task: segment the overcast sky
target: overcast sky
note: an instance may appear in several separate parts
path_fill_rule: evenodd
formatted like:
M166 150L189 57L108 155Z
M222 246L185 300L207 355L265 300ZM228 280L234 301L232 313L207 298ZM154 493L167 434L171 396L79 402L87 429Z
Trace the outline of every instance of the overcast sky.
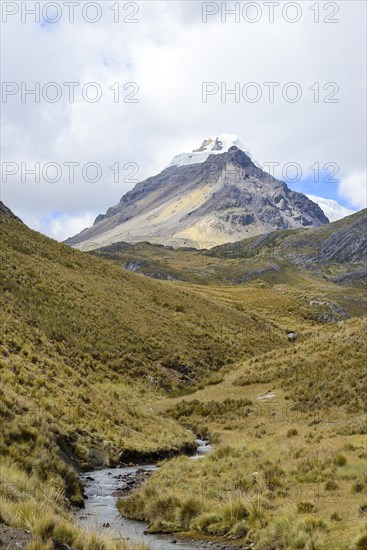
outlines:
M197 148L206 136L224 133L236 134L259 163L279 162L274 174L281 179L296 177L293 169L283 173L287 163L298 163L302 169L302 177L290 186L303 192L335 199L356 211L366 205L366 130L365 93L366 2L362 1L320 2L317 14L314 2L239 2L239 20L224 11L235 7L235 2L166 1L120 2L120 12L116 12L117 2L88 3L81 1L75 4L74 22L70 22L70 6L61 0L58 11L48 2L41 2L40 19L22 11L19 3L2 1L2 66L3 70L2 125L2 173L1 199L30 226L60 240L79 232L135 185L134 180L141 180L162 170L175 154ZM97 172L92 166L83 176L82 168L88 163L97 163L101 169L99 182L90 181ZM21 92L35 87L38 81L41 92L39 103L30 95L22 96ZM21 171L35 167L40 162L40 181ZM44 165L53 162L60 164L59 180L51 182L57 171ZM76 82L74 102L70 102L68 82ZM203 102L203 81L212 93ZM76 163L73 182L67 163ZM274 101L270 101L270 82L274 82ZM103 94L99 101L92 102L98 90ZM224 94L237 88L242 95ZM30 10L35 2L22 3ZM60 101L52 101L61 90ZM97 82L98 88L84 85ZM302 94L297 102L294 94Z

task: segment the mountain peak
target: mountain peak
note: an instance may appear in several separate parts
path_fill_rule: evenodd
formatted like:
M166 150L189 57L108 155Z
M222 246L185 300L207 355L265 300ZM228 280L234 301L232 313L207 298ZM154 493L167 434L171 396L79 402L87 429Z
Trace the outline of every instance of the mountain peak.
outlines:
M189 152L184 152L175 156L169 164L168 167L175 166L180 166L205 162L211 154L222 154L229 151L234 146L241 150L250 156L249 152L247 151L245 147L236 135L223 133L215 136L211 136L204 139L199 147L193 149Z
M319 206L302 194L289 189L287 185L268 174L255 164L235 135L222 134L204 139L199 147L192 149L191 153L183 153L175 157L169 166L160 173L139 183L122 197L119 203L97 217L93 226L66 241L69 245L87 249L101 248L106 243L145 241L177 247L207 248L280 229L293 229L303 227L320 227L329 221Z

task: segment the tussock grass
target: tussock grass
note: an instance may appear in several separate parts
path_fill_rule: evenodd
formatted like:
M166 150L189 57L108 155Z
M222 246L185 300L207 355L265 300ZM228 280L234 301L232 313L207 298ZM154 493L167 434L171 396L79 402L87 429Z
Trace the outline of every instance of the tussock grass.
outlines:
M214 386L207 386L191 395L161 402L160 409L186 426L204 426L217 447L202 460L178 459L162 467L137 493L119 502L119 509L124 514L136 506L145 520L150 521L149 501L154 494L174 495L176 512L188 497L200 498L201 510L189 525L175 521L175 528L210 537L237 537L245 547L253 543L255 549L317 548L331 550L364 547L365 533L360 531L360 525L365 519L364 491L366 487L365 396L367 379L364 358L366 354L365 340L366 318L358 318L305 333L289 350L272 351L248 360L231 370L225 370L223 381ZM247 509L242 518L235 515L236 505ZM155 517L155 527L159 527L159 518Z
M14 527L25 529L31 532L34 538L27 547L28 550L56 550L60 544L66 544L78 550L131 550L126 541L112 541L93 533L87 533L74 524L72 515L63 503L54 498L56 494L44 483L33 496L24 490L32 487L32 483L29 479L26 485L22 485L22 490L19 486L17 497L10 499L8 495L3 494L4 483L0 483L0 513L1 521ZM24 484L24 474L14 466L7 469L8 475L12 474L14 480L17 476ZM145 546L138 545L133 547L133 550L147 550Z
M193 436L173 419L161 418L149 404L166 392L182 392L207 377L218 382L217 372L223 365L243 356L249 356L283 343L280 329L270 326L267 341L263 339L259 329L265 321L254 320L244 312L234 312L222 304L164 282L152 281L129 273L100 259L78 252L32 231L18 221L0 217L1 250L0 367L0 418L1 422L0 447L0 488L1 504L8 522L15 523L20 521L16 506L22 505L23 522L34 523L27 511L27 503L47 503L50 498L58 505L61 514L71 505L82 506L83 499L75 468L117 464L120 450L132 454L179 452L193 447ZM226 339L226 330L234 333L241 328L240 349L237 340L229 345ZM40 538L46 545L49 534L46 525L34 524L33 530L41 529Z
M365 417L367 398L365 356L366 317L335 323L345 316L338 304L351 314L361 315L365 302L359 289L341 288L286 265L279 276L271 273L240 287L158 282L121 270L119 266L68 248L31 231L18 222L1 218L2 260L1 268L0 401L0 517L8 524L29 529L35 536L32 550L56 548L62 541L77 550L126 550L126 541L110 541L82 531L72 523L71 505L82 505L82 490L74 469L117 464L120 450L154 455L191 448L193 436L186 428L211 439L216 449L205 458L194 461L182 456L166 463L135 493L119 502L119 509L125 516L149 521L151 532L190 532L201 536L234 538L262 549L303 548L363 548L365 533ZM288 332L298 333L296 341L288 341Z

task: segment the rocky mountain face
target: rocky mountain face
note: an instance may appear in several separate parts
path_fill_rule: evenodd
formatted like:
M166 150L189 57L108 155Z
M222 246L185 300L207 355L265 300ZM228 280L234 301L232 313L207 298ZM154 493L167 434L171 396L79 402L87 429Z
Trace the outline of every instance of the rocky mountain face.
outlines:
M179 247L209 248L228 242L233 242L279 229L292 229L306 227L320 227L329 221L319 206L301 193L292 191L285 183L274 178L258 167L241 147L239 140L231 140L238 145L231 145L228 139L225 148L222 140L210 138L190 154L178 155L161 173L137 184L134 189L125 194L117 205L108 209L106 213L97 217L93 226L66 241L71 246L85 250L92 250L114 243L123 241L132 243L142 241Z
M300 268L309 270L315 275L336 283L351 285L356 284L366 285L367 273L366 265L367 255L367 210L366 209L317 229L308 229L289 232L279 231L263 235L236 243L217 247L210 250L208 254L218 257L241 260L263 257L267 255L274 265L280 267L282 261L292 262Z
M288 232L280 231L262 235L255 238L211 249L207 254L215 256L241 257L245 258L266 250L273 251L277 256L299 261L306 260L315 263L322 263L333 262L339 264L362 262L367 262L367 210L365 209L318 229L311 229Z
M317 258L318 262L322 261L335 262L342 264L360 262L365 264L367 259L367 210L365 209L333 224L333 232L328 232L322 229L319 233L319 250Z

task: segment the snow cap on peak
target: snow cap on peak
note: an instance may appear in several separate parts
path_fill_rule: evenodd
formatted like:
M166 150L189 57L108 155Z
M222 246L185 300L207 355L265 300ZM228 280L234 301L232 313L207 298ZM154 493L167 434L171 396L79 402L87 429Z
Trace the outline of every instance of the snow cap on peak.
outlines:
M223 134L216 136L212 136L205 139L199 148L193 150L193 153L197 152L208 151L215 153L222 153L228 151L230 147L235 146L243 150L244 150L244 147L236 135L228 134Z
M228 134L221 134L216 136L211 136L204 139L200 147L194 149L189 153L182 153L175 156L168 166L181 166L185 165L205 162L210 154L221 154L227 152L233 146L235 146L249 155L245 148L236 135Z

